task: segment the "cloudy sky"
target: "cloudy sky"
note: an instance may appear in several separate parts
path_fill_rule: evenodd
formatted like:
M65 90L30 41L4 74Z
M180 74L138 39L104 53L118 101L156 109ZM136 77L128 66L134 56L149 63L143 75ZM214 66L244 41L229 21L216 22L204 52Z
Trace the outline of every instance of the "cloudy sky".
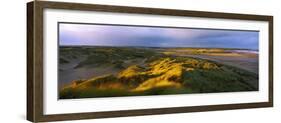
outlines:
M259 33L255 31L240 31L222 30L200 29L167 28L151 27L122 26L102 25L79 24L61 23L59 25L59 45L84 45L107 46L133 46L156 47L195 47L236 48L254 49L258 49L258 39Z

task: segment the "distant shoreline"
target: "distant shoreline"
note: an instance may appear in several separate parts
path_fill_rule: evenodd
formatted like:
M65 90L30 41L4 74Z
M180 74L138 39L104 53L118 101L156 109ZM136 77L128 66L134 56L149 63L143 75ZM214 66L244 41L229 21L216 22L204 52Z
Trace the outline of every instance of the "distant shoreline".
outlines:
M87 48L96 47L108 47L112 48L116 47L120 48L124 47L122 48L151 48L166 49L171 49L173 48L182 49L186 48L191 49L220 49L233 50L237 50L241 51L241 50L250 51L257 53L258 53L259 50L258 49L254 49L240 48L230 48L214 47L156 47L140 46L109 46L93 45L61 45L58 47L89 47Z
M232 51L240 53L249 53L258 54L258 51L252 50L232 50Z

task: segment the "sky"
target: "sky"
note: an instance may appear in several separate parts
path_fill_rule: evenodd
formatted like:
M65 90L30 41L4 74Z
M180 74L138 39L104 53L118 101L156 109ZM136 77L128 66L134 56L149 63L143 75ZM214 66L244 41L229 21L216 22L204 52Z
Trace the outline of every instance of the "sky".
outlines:
M196 47L219 48L229 48L252 49L258 50L258 45L259 31L249 31L227 30L204 29L186 28L165 28L155 27L133 26L107 25L81 24L65 23L59 23L59 42L60 46L73 45L101 46L130 46L153 47Z

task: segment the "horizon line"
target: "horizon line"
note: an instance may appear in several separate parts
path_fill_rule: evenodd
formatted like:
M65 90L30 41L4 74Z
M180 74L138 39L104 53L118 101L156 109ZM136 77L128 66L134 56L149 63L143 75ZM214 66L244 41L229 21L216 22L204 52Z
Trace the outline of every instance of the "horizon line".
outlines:
M242 48L228 47L198 47L196 46L192 47L176 46L169 46L171 47L167 46L132 46L134 45L130 46L121 46L105 45L59 45L59 47L77 47L81 46L88 47L138 47L153 48L204 48L209 49L207 48L220 49L237 49L250 50L254 50L259 51L259 49Z

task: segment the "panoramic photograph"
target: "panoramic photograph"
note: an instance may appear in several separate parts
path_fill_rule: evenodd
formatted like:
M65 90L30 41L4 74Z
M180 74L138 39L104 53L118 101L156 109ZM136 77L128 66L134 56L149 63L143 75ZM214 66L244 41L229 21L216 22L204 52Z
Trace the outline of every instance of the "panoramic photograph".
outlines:
M81 23L58 23L58 30L58 99L98 98L110 97L168 95L177 94L190 94L215 93L236 92L259 91L259 32L250 30L237 30L177 27L140 26L132 25L87 24Z

